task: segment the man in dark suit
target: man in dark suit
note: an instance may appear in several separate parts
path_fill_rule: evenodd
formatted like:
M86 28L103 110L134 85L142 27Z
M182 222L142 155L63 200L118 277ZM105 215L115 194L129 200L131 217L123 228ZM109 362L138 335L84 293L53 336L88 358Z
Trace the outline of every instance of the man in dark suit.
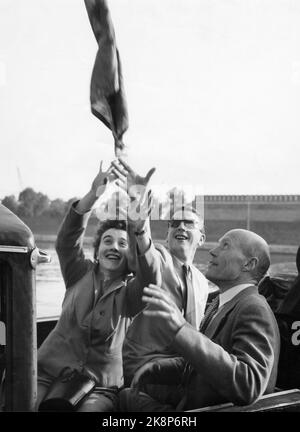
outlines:
M120 397L121 409L128 411L168 411L192 409L227 402L243 405L252 403L264 394L273 392L276 381L280 341L276 320L265 298L258 294L257 285L268 269L270 264L269 246L259 235L246 230L236 229L228 232L220 239L217 246L210 251L211 256L206 277L220 287L220 293L206 313L199 331L187 323L170 296L159 287L154 285L145 288L143 300L149 305L143 313L147 316L164 322L165 331L168 331L170 342L181 356L168 365L160 365L153 362L145 366L136 382L138 388L126 389L121 392ZM178 386L177 400L156 400L147 393L147 384L163 383L169 380L183 384ZM137 392L141 387L144 392Z

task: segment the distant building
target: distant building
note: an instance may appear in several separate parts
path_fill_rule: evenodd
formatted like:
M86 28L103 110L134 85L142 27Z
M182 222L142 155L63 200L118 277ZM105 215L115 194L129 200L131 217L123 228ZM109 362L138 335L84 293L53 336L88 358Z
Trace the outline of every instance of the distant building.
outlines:
M243 203L247 202L254 203L300 203L300 195L204 195L204 202L217 202L219 203L224 202L229 203L227 202Z

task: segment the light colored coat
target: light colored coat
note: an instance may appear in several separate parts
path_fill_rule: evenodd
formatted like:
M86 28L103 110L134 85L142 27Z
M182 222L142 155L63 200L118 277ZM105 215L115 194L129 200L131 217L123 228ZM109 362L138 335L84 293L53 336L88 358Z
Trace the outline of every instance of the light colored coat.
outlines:
M119 386L123 385L122 346L125 334L133 316L141 309L141 284L134 278L127 277L114 281L107 291L99 298L95 299L95 289L97 285L96 274L97 266L91 261L85 258L82 245L89 214L79 215L72 206L63 222L58 235L56 247L66 288L61 315L56 326L43 343L38 352L38 373L40 377L55 378L64 367L68 366L73 369L81 370L86 367L96 374L99 380L99 385L104 387Z
M150 318L144 315L141 311L134 319L128 330L124 344L123 352L124 374L127 384L131 381L135 373L143 364L154 359L170 357L178 355L172 346L169 337L165 333L163 320ZM176 258L171 256L170 252L162 245L151 243L150 248L142 255L138 255L137 260L137 275L142 282L144 287L152 283L159 285L169 293L178 307L183 311L186 305L183 296L183 290L181 278L178 276L182 271L180 262ZM203 316L208 294L208 283L206 279L202 274L195 266L191 265L193 292L193 300L191 304L191 308L196 311L196 326L198 327ZM190 321L192 310L187 308L185 311L185 318Z

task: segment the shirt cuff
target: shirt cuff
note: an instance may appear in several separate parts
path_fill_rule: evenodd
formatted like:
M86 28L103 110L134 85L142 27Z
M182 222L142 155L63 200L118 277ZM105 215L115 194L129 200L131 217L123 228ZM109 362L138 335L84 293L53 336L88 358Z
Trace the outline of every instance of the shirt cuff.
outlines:
M175 344L180 346L182 341L186 342L185 341L189 338L187 336L189 335L191 331L199 333L198 332L191 324L190 324L186 321L177 331L174 336L173 341Z

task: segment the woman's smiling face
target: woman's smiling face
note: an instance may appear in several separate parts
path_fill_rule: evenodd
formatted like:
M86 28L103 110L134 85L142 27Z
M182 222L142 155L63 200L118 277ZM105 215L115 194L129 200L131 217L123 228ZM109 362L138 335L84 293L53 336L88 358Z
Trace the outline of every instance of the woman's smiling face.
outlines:
M127 264L127 256L129 248L128 243L128 237L127 232L121 229L111 228L103 232L98 250L98 254L100 269L112 272L117 271L118 273L126 270Z

